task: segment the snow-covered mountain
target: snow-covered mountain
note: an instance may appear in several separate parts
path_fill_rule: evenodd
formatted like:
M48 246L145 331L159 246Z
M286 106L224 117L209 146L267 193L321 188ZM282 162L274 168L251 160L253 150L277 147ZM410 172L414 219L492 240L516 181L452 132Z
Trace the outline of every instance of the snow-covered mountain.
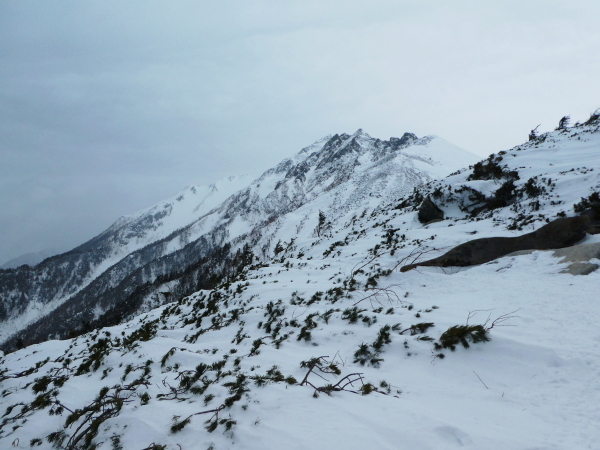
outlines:
M222 277L235 271L235 265L246 263L240 254L244 247L257 258L268 258L274 249L273 234L281 227L293 226L297 233L314 231L319 211L312 205L318 197L331 225L350 211L373 208L382 202L409 193L416 186L454 171L475 161L475 156L437 137L429 136L420 139L410 133L385 141L373 138L359 129L354 135L343 134L325 137L269 170L251 184L247 177L227 179L208 187L190 187L171 199L143 211L120 219L103 233L71 251L46 260L37 266L0 271L0 319L3 323L0 333L4 348L14 347L18 340L30 343L81 332L96 326L118 323L122 319L201 288L211 287Z
M547 133L440 180L432 180L396 197L389 186L368 181L378 189L355 199L346 192L359 190L360 169L334 187L335 174L308 190L294 187L318 177L317 160L306 170L293 170L309 157L286 161L222 204L239 208L229 219L215 212L217 218L244 230L244 222L277 204L290 204L290 213L261 222L266 234L257 233L254 242L263 255L216 284L149 311L128 322L97 330L69 340L44 342L4 356L0 364L1 403L5 410L0 427L0 446L72 449L277 449L284 448L489 449L596 449L600 434L597 424L600 395L597 316L600 269L583 276L562 272L571 262L555 257L551 250L510 256L472 267L424 267L401 273L400 268L419 259L427 259L475 238L520 236L557 218L600 210L600 120L598 116L584 124ZM445 218L423 225L417 214L427 196L443 211ZM597 249L590 263L600 265L600 234L588 234L572 250ZM285 196L272 189L264 196L261 188L289 183ZM291 199L318 194L293 210ZM365 157L359 168L387 166ZM318 160L325 160L324 143L317 145ZM295 181L298 171L307 178Z
M232 194L250 183L251 179L247 176L226 178L210 186L190 186L172 198L135 214L121 218L107 230L91 240L70 251L47 259L35 267L21 267L0 271L0 343L17 331L47 315L77 295L109 269L131 253L137 251L158 240L164 239L195 219L206 214ZM94 302L88 302L84 307L94 309Z
M104 265L111 265L131 253L153 242L167 237L207 214L219 205L231 195L248 186L252 180L249 175L228 177L208 186L189 186L175 196L156 205L128 216L122 217L104 232L85 245L95 246L98 241L109 240L112 253L110 260L106 261Z

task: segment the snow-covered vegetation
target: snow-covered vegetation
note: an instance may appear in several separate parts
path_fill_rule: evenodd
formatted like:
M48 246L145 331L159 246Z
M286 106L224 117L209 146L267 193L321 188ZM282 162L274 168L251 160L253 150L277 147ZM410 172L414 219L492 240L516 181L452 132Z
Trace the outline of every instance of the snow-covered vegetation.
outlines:
M559 217L572 216L594 206L600 187L600 120L548 132L441 180L427 180L405 195L378 195L376 180L371 180L372 192L357 203L325 189L289 213L276 218L254 248L245 247L245 264L233 275L221 278L215 287L178 298L120 325L98 329L72 339L36 344L3 356L0 368L2 409L0 447L56 449L276 449L333 448L446 449L458 447L477 449L593 449L600 443L600 360L597 349L600 342L598 290L600 271L575 276L561 271L568 265L548 252L512 255L473 267L422 267L402 273L399 268L416 261L429 259L473 238L523 235ZM445 219L423 225L417 218L419 205L428 196L443 210ZM600 243L600 234L588 235L579 244ZM165 298L173 296L167 283L161 286ZM333 197L347 202L331 203Z

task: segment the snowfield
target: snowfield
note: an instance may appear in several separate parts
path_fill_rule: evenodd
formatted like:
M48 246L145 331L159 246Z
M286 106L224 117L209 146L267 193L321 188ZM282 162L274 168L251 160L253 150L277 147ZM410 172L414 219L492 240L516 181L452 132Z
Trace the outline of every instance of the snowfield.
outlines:
M422 267L402 273L398 269L416 258L430 259L463 242L480 237L522 235L561 215L574 216L574 205L600 189L600 133L597 123L549 133L501 154L502 176L490 179L473 179L474 167L419 187L413 195L395 199L372 197L358 209L339 209L339 215L317 232L318 212L330 213L330 198L325 192L277 223L268 258L254 260L233 279L225 280L213 291L201 291L153 310L124 324L95 331L71 340L45 342L3 356L0 368L2 417L0 448L129 449L434 449L600 449L600 334L599 269L582 277L560 272L568 265L546 251L501 258L482 265L463 268ZM429 194L447 214L445 220L425 225L417 221L416 201ZM476 326L489 341L477 342L477 335L466 336L467 349L460 343L444 349L444 333L455 325ZM472 212L486 202L473 189L490 199L508 181L515 185L506 205ZM589 235L579 244L600 243L600 234Z

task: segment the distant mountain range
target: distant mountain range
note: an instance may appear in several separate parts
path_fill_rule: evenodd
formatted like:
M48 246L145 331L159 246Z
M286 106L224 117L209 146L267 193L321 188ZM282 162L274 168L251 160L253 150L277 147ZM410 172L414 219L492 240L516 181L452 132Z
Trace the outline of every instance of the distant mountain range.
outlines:
M9 269L18 267L22 265L34 266L42 261L47 258L55 255L61 252L54 248L48 248L37 252L33 252L27 253L11 259L6 262L0 266L0 269Z

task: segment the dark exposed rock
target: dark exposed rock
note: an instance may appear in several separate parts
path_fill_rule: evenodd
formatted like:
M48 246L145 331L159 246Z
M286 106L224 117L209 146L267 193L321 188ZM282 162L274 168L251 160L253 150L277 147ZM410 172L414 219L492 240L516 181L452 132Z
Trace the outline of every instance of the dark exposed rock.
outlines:
M586 216L576 216L576 217L556 219L535 231L518 237L497 237L476 239L459 245L438 258L405 266L401 268L402 273L418 266L433 266L438 267L461 266L467 266L485 263L514 252L521 250L541 250L556 249L570 246L583 239L590 226L590 219Z
M589 234L600 234L600 213L598 209L594 209L590 208L590 209L585 210L580 214L583 216L589 217L591 223L588 231Z
M400 148L410 142L418 139L416 135L412 133L406 132L405 132L401 138L398 138L394 137L390 138L390 143L393 150L396 150Z
M286 180L292 178L294 178L302 182L306 181L306 177L305 174L310 171L310 166L304 161L303 161L289 169L285 177Z
M418 219L420 222L425 224L430 222L444 219L444 213L431 199L428 195L423 201L420 206L418 212Z

